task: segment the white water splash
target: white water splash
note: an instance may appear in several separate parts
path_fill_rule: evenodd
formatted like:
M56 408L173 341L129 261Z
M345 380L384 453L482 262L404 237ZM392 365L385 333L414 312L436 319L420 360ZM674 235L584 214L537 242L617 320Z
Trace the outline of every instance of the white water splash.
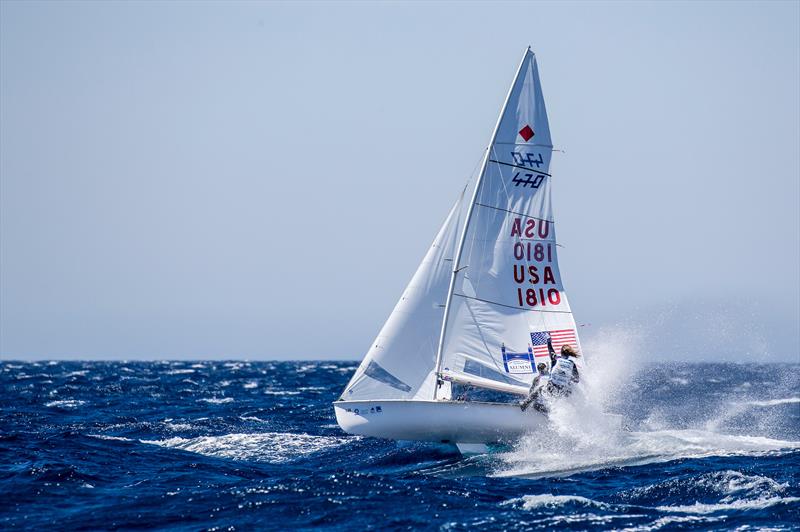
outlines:
M710 421L695 427L672 427L658 411L652 413L642 430L630 430L627 416L607 413L611 408L623 412L635 412L637 404L626 404L621 401L625 394L637 386L634 377L647 361L642 358L640 335L628 328L622 332L611 330L602 331L582 349L593 357L584 366L581 384L570 398L557 400L551 407L549 422L541 429L520 439L511 452L501 453L493 476L562 476L609 467L638 465L687 458L698 458L711 456L756 455L800 447L800 443L750 435L724 434L716 431L724 420L739 413L737 408L727 408ZM690 374L677 373L671 386L682 387L691 385ZM741 408L782 404L788 400L744 402Z

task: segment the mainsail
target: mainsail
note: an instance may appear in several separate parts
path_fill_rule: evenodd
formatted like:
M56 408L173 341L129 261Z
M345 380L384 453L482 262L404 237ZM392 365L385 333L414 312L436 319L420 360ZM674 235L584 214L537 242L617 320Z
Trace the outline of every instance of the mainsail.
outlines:
M442 379L492 388L525 390L534 377L537 357L546 362L548 340L556 349L568 343L579 349L577 333L558 267L554 217L552 212L550 163L553 147L534 54L528 49L525 53L498 122L468 202L463 197L456 203L406 290L340 398L345 400L398 399L420 400L449 399L450 386L442 386Z
M552 144L535 55L527 49L501 115L474 193L464 234L457 251L452 288L449 297L436 371L449 375L455 380L477 376L485 379L527 386L535 375L537 359L547 362L547 340L556 348L568 344L579 350L577 331L558 267L555 225L551 203L552 177L550 171Z

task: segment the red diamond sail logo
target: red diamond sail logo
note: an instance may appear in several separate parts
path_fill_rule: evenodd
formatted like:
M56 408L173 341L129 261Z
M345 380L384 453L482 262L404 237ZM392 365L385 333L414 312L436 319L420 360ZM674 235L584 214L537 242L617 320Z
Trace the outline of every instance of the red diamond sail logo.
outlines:
M530 140L535 134L533 130L529 125L525 125L519 132L519 134L526 142Z

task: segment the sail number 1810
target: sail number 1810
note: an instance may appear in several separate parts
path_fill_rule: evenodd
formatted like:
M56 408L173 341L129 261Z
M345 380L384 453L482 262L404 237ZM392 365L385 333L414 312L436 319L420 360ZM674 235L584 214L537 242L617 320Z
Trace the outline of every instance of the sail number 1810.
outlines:
M548 303L555 306L561 303L560 292L555 288L551 288L546 290L543 288L529 288L525 290L517 288L518 303L520 307L527 306L533 307L536 306L546 306Z

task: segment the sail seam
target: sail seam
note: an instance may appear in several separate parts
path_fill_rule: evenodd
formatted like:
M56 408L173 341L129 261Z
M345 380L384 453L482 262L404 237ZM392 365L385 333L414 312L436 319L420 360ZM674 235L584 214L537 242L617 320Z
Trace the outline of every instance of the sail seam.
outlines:
M525 308L511 305L504 304L492 301L470 296L463 294L459 294L454 292L453 295L468 299L480 301L486 303L522 311L535 312L563 313L571 314L571 311L559 310L530 309Z
M555 224L555 220L549 220L528 215L528 214L518 212L505 209L498 207L477 202L475 202L475 205L496 210L518 215L537 220L544 221L550 223Z

